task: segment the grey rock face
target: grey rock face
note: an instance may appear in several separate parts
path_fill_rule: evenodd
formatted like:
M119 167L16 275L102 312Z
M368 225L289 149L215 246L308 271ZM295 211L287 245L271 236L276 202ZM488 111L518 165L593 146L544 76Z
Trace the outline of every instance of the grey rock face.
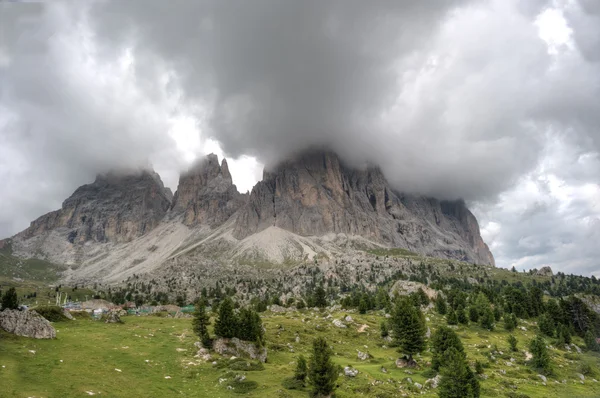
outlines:
M553 274L551 267L547 266L544 266L536 272L536 275L543 276L552 276Z
M98 242L127 242L146 233L156 227L168 210L170 203L160 177L153 171L144 170L136 173L125 175L111 173L97 176L94 183L79 187L62 205L61 209L47 214L32 222L29 228L18 234L15 238L26 240L32 237L54 229L61 228L65 229L65 239L74 244L82 244L90 240Z
M232 355L237 357L246 356L264 363L267 358L267 351L266 347L257 347L257 345L251 342L241 340L237 338L226 339L224 338L218 338L213 341L213 350L221 355L225 354Z
M0 328L8 332L21 336L39 339L50 339L56 337L56 332L51 323L33 310L28 311L8 310L9 309L0 312Z
M463 201L440 201L435 199L398 193L391 188L379 168L375 167L360 170L345 166L337 156L331 152L313 151L304 153L292 160L281 163L270 171L265 171L263 178L253 189L247 202L238 215L233 235L240 239L272 226L278 227L305 236L339 233L361 236L394 247L404 248L423 254L493 265L493 256L481 238L478 223Z
M244 202L244 195L240 195L235 185L233 185L231 176L225 158L219 166L217 155L210 154L190 168L187 172L181 175L178 187L173 199L172 209L176 212L184 213L183 223L189 226L205 223L212 227L220 225L226 221Z
M106 318L105 323L122 323L122 320L121 320L118 312L116 311L111 311L107 314Z

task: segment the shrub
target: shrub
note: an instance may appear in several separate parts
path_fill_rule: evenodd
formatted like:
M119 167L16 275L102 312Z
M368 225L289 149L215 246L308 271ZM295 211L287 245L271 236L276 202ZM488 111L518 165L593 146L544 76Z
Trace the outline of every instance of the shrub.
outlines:
M41 306L34 308L35 311L46 319L51 322L56 322L69 321L70 319L64 314L64 310L60 307L56 306Z
M536 336L530 343L530 350L533 356L531 363L534 368L540 369L547 374L551 373L550 359L549 354L547 350L545 340L540 336Z
M286 389L291 390L300 390L304 388L304 383L294 377L287 377L289 378L284 378L282 382L282 386Z

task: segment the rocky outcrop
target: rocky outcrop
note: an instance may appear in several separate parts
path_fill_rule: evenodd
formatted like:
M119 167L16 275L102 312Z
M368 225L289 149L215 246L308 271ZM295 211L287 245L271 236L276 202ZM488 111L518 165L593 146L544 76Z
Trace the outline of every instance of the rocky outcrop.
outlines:
M121 319L120 318L119 312L113 310L108 313L105 318L105 323L123 323Z
M7 309L0 312L0 328L8 332L21 336L39 339L51 339L56 337L56 331L49 321L44 318L35 311L33 310L27 311L9 310Z
M240 239L273 226L287 230L303 236L320 236L330 233L362 236L370 240L394 247L404 248L423 254L493 265L494 259L487 246L481 239L478 223L463 201L440 201L435 199L399 193L390 186L379 168L372 166L362 170L346 166L334 153L323 151L309 151L264 172L263 180L254 187L247 202L238 215L233 235Z
M537 269L536 275L541 276L552 276L553 274L551 267L547 266L545 266L538 270Z
M396 294L406 296L416 292L421 288L427 296L428 296L430 300L435 300L438 294L437 291L419 282L403 280L397 280L390 290L389 295L393 298Z
M267 356L267 351L266 347L258 347L255 343L241 340L237 338L225 339L227 338L218 338L213 341L213 350L222 355L226 354L238 357L245 356L262 362L266 362Z
M207 224L213 227L223 224L244 202L244 196L239 193L233 182L225 158L219 166L217 155L211 154L194 165L180 177L178 188L174 196L172 207L173 211L183 213L183 223L189 226L200 224Z
M111 173L98 176L92 184L81 186L62 204L62 208L42 216L31 223L30 227L16 236L16 240L26 240L60 228L66 240L72 244L82 244L89 241L102 242L127 242L152 230L162 220L170 205L163 183L154 171L145 170L128 174Z

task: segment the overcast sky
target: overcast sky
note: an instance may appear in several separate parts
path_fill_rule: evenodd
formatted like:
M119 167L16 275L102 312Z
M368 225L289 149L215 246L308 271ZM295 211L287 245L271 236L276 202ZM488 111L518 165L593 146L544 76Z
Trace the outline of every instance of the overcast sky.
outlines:
M309 146L328 146L357 167L369 162L378 163L396 189L448 199L465 198L474 211L499 266L527 269L549 265L556 271L600 276L600 157L600 0L539 0L321 1L284 2L279 0L223 1L166 1L132 0L36 3L0 2L0 237L9 236L27 227L31 220L55 208L79 186L92 181L98 172L151 165L175 191L179 173L198 157L211 152L227 156L235 183L242 192L251 189L267 165Z

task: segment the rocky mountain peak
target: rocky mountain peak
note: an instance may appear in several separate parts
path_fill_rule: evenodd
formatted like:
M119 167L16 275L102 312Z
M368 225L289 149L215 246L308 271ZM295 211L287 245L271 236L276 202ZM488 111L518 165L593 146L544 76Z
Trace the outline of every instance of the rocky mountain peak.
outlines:
M362 236L372 241L407 249L423 254L452 258L493 265L493 257L480 236L476 219L462 202L443 202L435 199L399 193L390 186L379 167L371 165L363 169L348 167L333 151L311 150L297 155L265 171L263 180L254 187L247 202L238 215L233 235L240 239L272 226L278 227L303 236L322 235L330 233Z
M222 224L242 205L243 199L233 182L225 158L219 166L218 155L210 154L191 166L189 170L183 173L180 177L178 187L173 199L172 210L183 214L183 223L189 226L204 223L214 226Z
M125 242L142 235L156 226L164 216L170 205L170 201L160 178L153 170L140 170L132 172L112 172L98 175L93 183L81 186L68 198L63 203L61 209L47 214L32 222L29 228L17 235L27 239L55 229L64 229L65 239L72 243L84 243L90 240L101 242L113 241L118 242Z

